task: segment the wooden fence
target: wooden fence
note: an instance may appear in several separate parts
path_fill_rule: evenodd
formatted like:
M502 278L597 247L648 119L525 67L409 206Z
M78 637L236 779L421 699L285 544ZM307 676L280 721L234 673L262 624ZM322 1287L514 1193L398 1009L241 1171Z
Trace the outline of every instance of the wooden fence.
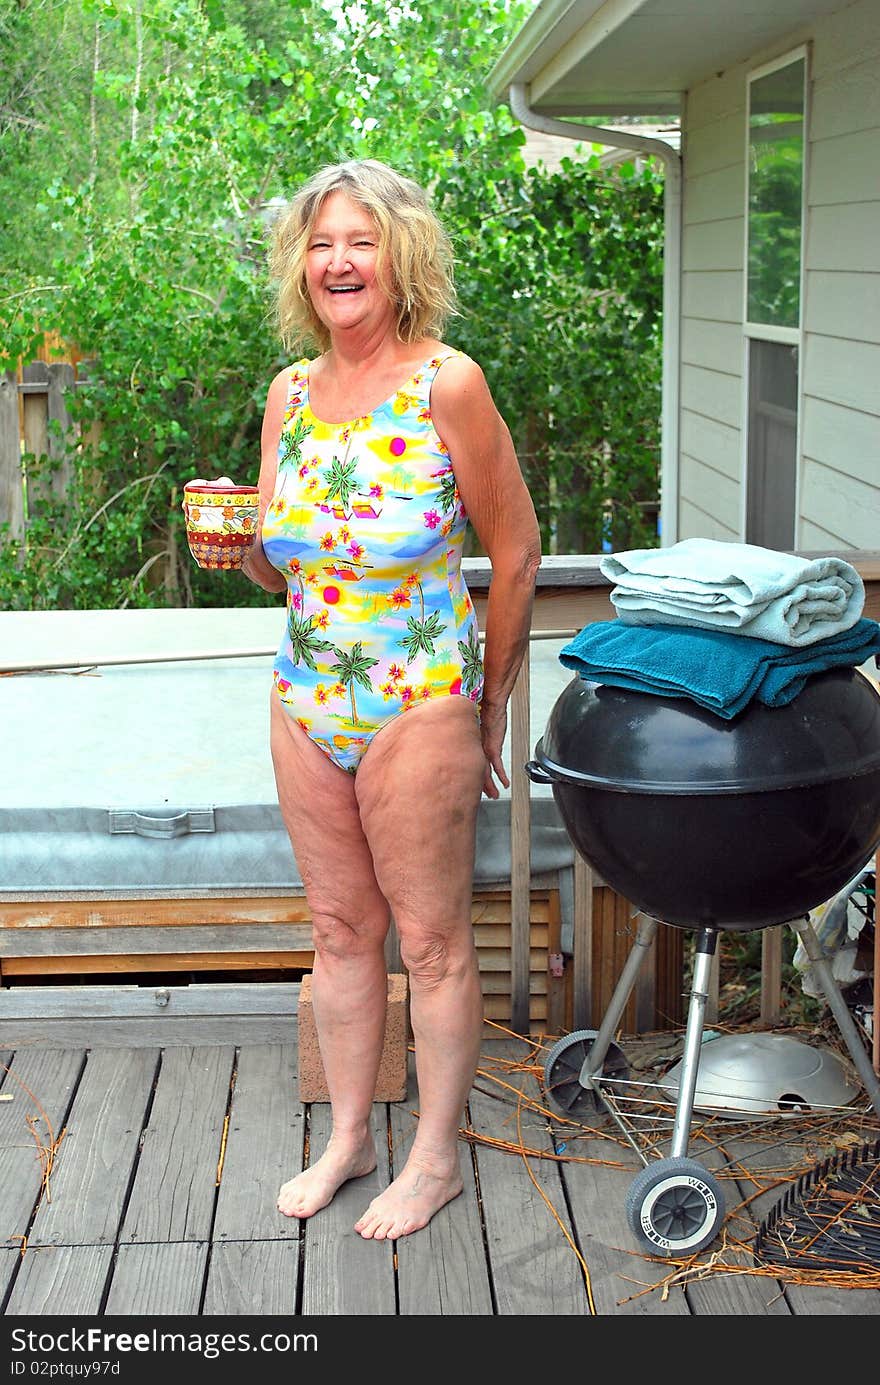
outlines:
M24 535L27 521L37 516L47 500L63 500L68 493L70 482L69 464L65 460L65 436L73 426L68 406L71 395L77 384L75 367L70 361L52 362L37 361L16 371L0 373L0 526L8 525L9 536L19 541Z

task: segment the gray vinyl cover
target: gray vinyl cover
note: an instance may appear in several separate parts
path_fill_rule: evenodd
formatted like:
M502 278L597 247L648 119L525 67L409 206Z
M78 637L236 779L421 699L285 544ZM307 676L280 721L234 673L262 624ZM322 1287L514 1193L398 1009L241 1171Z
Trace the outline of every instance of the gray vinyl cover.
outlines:
M70 898L180 897L214 894L285 893L301 884L279 810L268 744L268 716L272 660L285 618L283 608L239 609L0 613L0 718L4 771L0 777L0 901ZM574 853L548 787L532 785L531 872L570 871ZM506 882L510 878L509 791L499 801L482 800L478 822L476 878L479 883ZM533 641L531 648L531 752L555 700L571 676L557 661L562 641ZM505 750L507 773L524 773L522 766L511 767Z

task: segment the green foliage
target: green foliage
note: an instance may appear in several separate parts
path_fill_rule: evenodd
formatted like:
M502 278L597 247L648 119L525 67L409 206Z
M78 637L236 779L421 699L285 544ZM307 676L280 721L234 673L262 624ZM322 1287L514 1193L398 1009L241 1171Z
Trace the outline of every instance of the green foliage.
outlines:
M640 507L656 499L659 446L662 275L660 230L662 189L654 171L604 173L595 155L587 161L564 160L560 173L534 172L527 178L512 176L497 190L502 204L495 217L487 217L476 190L459 198L459 206L472 208L461 238L475 248L459 270L460 293L471 309L458 335L486 370L502 413L511 426L542 524L544 551L599 552L606 543L616 548L657 542Z
M0 20L0 227L5 287L0 298L0 347L10 361L31 359L47 330L78 346L91 363L73 404L78 429L67 459L71 490L64 503L32 502L23 543L6 536L0 556L0 605L11 608L264 604L277 601L235 574L203 573L188 557L179 502L186 479L223 473L256 481L262 408L270 379L286 363L274 330L264 264L272 209L321 163L362 156L382 158L428 186L456 244L461 315L449 325L446 338L479 359L515 439L542 522L545 550L589 551L654 541L639 506L657 497L661 192L657 174L626 169L610 176L591 158L568 161L559 174L524 169L521 130L485 90L485 76L529 6L482 0L410 8L366 0L334 8L314 0L25 0Z
M753 148L749 199L748 316L750 321L778 326L798 327L800 319L800 289L803 164L803 141L800 129L788 138L779 138L774 142L757 143ZM777 128L786 129L784 122Z
M743 932L727 931L720 938L719 1009L718 1018L721 1024L732 1026L751 1024L759 1022L761 1011L763 929ZM785 927L782 932L782 962L780 975L782 1022L789 1025L815 1025L820 1020L826 1003L807 994L802 987L800 974L792 964L797 944L797 935L793 929ZM685 990L691 984L696 933L689 936L685 946Z

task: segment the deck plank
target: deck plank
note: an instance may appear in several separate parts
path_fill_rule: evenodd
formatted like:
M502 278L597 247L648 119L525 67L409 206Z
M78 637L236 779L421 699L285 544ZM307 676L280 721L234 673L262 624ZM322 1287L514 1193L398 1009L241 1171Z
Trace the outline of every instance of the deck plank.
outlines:
M164 1051L152 1106L121 1235L122 1242L197 1241L209 1239L215 1203L218 1167L235 1050L225 1046L214 1048L176 1048Z
M674 1285L666 1296L656 1287L669 1275L669 1267L646 1256L636 1244L627 1224L625 1206L628 1189L641 1166L636 1153L625 1146L588 1133L592 1126L585 1125L579 1130L556 1125L554 1138L569 1157L561 1166L562 1177L570 1202L581 1251L589 1269L591 1292L597 1315L686 1316L690 1313L683 1289ZM597 1129L611 1129L597 1113Z
M543 1198L550 1203L566 1228L571 1232L557 1163L540 1159L529 1160L534 1184L522 1156L501 1151L476 1142L475 1151L497 1314L501 1316L542 1313L563 1316L581 1316L589 1314L582 1269ZM517 1142L516 1097L500 1099L491 1094L491 1083L478 1077L468 1104L472 1128L476 1135ZM546 1124L525 1111L521 1122L525 1147L546 1148ZM511 1050L501 1042L492 1044L493 1056L481 1058L481 1069L492 1071L508 1052L519 1060L525 1051L521 1044ZM526 1088L528 1077L504 1071L504 1081Z
M384 1103L373 1103L372 1121L379 1161L373 1173L343 1185L329 1205L304 1223L301 1234L305 1244L303 1279L302 1313L306 1315L358 1315L367 1316L396 1315L393 1245L390 1241L365 1240L354 1231L354 1223L372 1200L389 1182L387 1108ZM309 1106L309 1147L311 1160L317 1160L329 1139L331 1123L329 1104L314 1103Z
M142 1244L120 1246L105 1311L105 1316L193 1316L198 1315L208 1251L208 1242L191 1240L184 1242Z
M21 1258L20 1246L5 1245L0 1247L0 1304L4 1300L13 1280L20 1268Z
M402 1238L397 1242L399 1315L487 1316L493 1313L490 1281L484 1248L470 1144L461 1141L459 1153L464 1187L461 1195L439 1211L425 1230L417 1235ZM390 1104L394 1170L395 1176L403 1166L417 1128L418 1095L414 1076L411 1071L406 1102Z
M540 1059L531 1041L487 1042L468 1110L474 1139L460 1142L465 1189L424 1231L396 1243L363 1241L352 1229L357 1217L403 1162L418 1123L415 1079L404 1102L373 1105L373 1121L381 1164L374 1174L345 1186L331 1205L306 1222L276 1220L276 1185L323 1149L331 1125L327 1103L299 1104L291 1044L145 1051L140 1043L111 1050L23 1048L4 1056L0 1084L14 1099L0 1104L0 1236L0 1297L5 1315L344 1316L588 1316L591 1309L580 1263L543 1197L549 1199L586 1261L595 1313L603 1315L880 1316L880 1291L795 1284L783 1276L739 1275L718 1267L663 1296L659 1286L678 1266L641 1255L630 1239L624 1200L639 1159L627 1145L601 1140L588 1126L576 1131L540 1110ZM719 1160L730 1215L724 1226L742 1249L727 1245L723 1255L748 1258L751 1232L798 1172L831 1153L840 1137L877 1138L873 1114L822 1128L789 1120L766 1134L728 1121L714 1153L699 1131L688 1152L709 1167ZM524 1092L520 1110L523 1144L537 1151L565 1142L565 1158L553 1161L492 1149L480 1139L517 1142L517 1099L493 1080L493 1072ZM40 1142L61 1137L46 1200L38 1149L27 1118L39 1117ZM109 1243L130 1181L132 1196L116 1249ZM46 1237L97 1238L94 1244L39 1244ZM590 1154L596 1163L575 1162L574 1154ZM520 1065L515 1073L501 1061L507 1055ZM221 1184L216 1174L226 1135ZM147 1093L158 1065L152 1105ZM23 1257L16 1239L30 1237ZM147 1118L142 1149L136 1135ZM709 1262L714 1245L696 1258Z
M642 1253L628 1228L625 1207L629 1186L643 1164L607 1114L586 1103L579 1112L562 1118L545 1091L544 1068L550 1046L545 1043L535 1055L534 1097L548 1113L545 1123L548 1147L562 1156L559 1166L562 1184L571 1209L578 1244L588 1269L590 1298L595 1315L656 1316L686 1316L690 1312L682 1289L673 1286L667 1294L655 1289L670 1272Z
M113 1246L87 1246L65 1247L50 1246L28 1250L23 1259L6 1311L8 1316L95 1316L99 1310L113 1254Z
M296 1094L296 1045L280 1045L249 1045L239 1050L213 1235L214 1242L299 1239L301 1222L278 1213L276 1199L279 1186L303 1167L304 1110Z
M8 1065L9 1071L4 1073L3 1093L12 1093L12 1101L0 1103L0 1245L28 1235L33 1212L43 1194L43 1170L38 1153L36 1135L47 1149L61 1134L73 1093L85 1060L80 1050L33 1050L25 1048L15 1053ZM57 1156L60 1163L63 1152L63 1139Z
M700 1262L707 1262L722 1245L725 1264L751 1267L755 1260L748 1247L758 1229L753 1209L748 1199L754 1188L734 1176L744 1159L747 1167L746 1147L740 1135L740 1125L735 1121L713 1119L695 1111L687 1154L718 1175L725 1203L725 1217L719 1237L699 1255ZM734 1316L791 1316L791 1309L777 1280L749 1274L722 1275L714 1272L703 1278L694 1278L686 1285L686 1295L693 1315Z
M50 1188L51 1200L44 1199L37 1210L28 1245L95 1245L115 1243L129 1185L131 1167L135 1161L159 1058L159 1050L98 1050L89 1053Z
M850 1288L842 1291L817 1285L803 1285L791 1284L786 1287L786 1295L798 1316L819 1316L844 1313L850 1316L880 1316L880 1291L869 1289ZM841 1294L846 1295L842 1303Z
M293 1316L296 1312L299 1272L299 1240L215 1242L210 1258L205 1299L202 1313L206 1316Z

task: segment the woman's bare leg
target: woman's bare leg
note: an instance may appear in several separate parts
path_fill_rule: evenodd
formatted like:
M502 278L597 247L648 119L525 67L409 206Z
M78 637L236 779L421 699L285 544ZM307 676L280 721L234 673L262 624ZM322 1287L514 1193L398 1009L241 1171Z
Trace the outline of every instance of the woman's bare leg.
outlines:
M271 747L282 816L291 841L311 912L315 956L312 978L313 1005L324 1073L332 1107L332 1134L325 1151L310 1167L283 1185L278 1196L278 1208L284 1215L306 1218L330 1202L343 1181L369 1173L376 1166L376 1153L370 1131L370 1118L383 1042L387 999L384 941L389 922L388 906L376 882L354 792L354 779L330 760L287 715L273 691L271 717Z
M437 1210L461 1192L458 1133L478 1060L482 1029L482 1000L471 918L476 820L485 765L474 708L466 699L451 697L404 714L379 733L361 763L355 784L364 830L371 849L377 881L390 904L400 938L402 961L408 970L419 1095L419 1121L415 1138L404 1168L368 1208L355 1227L364 1238L393 1239L425 1227Z

